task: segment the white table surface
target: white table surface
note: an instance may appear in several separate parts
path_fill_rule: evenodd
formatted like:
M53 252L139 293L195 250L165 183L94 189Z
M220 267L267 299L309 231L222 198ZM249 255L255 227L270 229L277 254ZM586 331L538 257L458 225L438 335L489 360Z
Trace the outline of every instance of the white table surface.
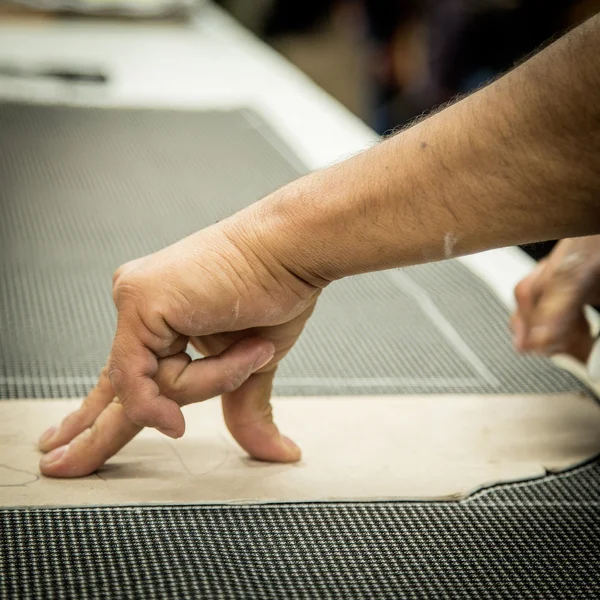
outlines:
M224 12L208 3L189 24L159 23L141 23L80 19L0 22L0 64L16 65L28 69L47 66L66 65L73 69L89 70L97 68L107 73L110 79L106 85L68 85L58 82L0 77L0 98L106 106L208 108L252 107L265 118L310 169L316 169L332 164L377 142L375 133L280 55L246 31ZM510 310L514 307L513 288L536 264L519 248L505 248L460 258L463 263L485 281ZM578 376L585 377L579 368Z

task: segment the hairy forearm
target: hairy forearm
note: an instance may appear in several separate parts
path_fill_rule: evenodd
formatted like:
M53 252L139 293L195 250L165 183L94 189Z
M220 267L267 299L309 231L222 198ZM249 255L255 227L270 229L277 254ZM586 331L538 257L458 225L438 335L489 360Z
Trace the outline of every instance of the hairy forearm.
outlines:
M496 247L600 232L600 16L595 17L490 85L370 149L331 168L311 174L282 189L249 209L258 224L259 240L293 272L309 282L318 284L356 273L436 260Z

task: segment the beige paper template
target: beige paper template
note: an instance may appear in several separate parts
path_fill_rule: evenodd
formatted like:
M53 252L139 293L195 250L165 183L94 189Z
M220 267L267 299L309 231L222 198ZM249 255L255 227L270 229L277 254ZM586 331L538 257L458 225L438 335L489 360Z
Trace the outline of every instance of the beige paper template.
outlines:
M147 429L95 474L75 481L51 479L39 476L36 439L44 429L60 420L79 405L78 400L34 400L0 401L0 506L80 505L393 499L457 499L490 484L542 476L546 470L557 471L574 466L600 453L600 405L593 399L576 394L495 396L453 395L304 398L290 398L274 400L276 421L303 449L303 461L293 465L270 464L251 460L235 445L224 427L217 399L185 408L187 434L176 442Z

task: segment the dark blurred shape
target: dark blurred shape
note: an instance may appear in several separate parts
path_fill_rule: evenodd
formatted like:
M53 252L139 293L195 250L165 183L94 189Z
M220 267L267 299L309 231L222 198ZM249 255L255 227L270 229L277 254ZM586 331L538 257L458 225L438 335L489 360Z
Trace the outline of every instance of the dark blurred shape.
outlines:
M301 1L279 0L274 2L264 24L263 33L266 38L284 34L305 32L323 23L328 17L332 9L336 3L335 0L303 0Z
M532 244L528 244L520 246L526 253L537 261L541 260L549 254L557 244L557 241L548 241Z
M364 57L370 124L381 134L404 124L418 115L448 101L459 93L468 92L503 72L547 42L600 9L600 0L433 0L263 0L253 11L262 12L259 33L270 41L292 36L295 46L308 48L314 43L313 32L326 30L334 14L353 12L346 26L352 30L356 48ZM338 55L339 64L347 64L345 57ZM221 0L226 6L234 3Z
M380 133L406 123L418 115L448 101L459 93L467 92L485 83L566 30L572 23L573 9L582 3L572 0L557 0L550 2L543 0L430 0L426 2L391 2L365 0L366 14L372 23L369 30L380 53L384 51L391 66L386 76L381 76L381 56L372 67L374 87L380 91L373 95L376 100L372 107L372 124ZM405 20L411 21L409 31L421 27L420 47L413 47L413 60L421 62L419 71L412 70L407 77L401 77L406 71L395 67L399 62L406 61L404 40L407 35ZM398 5L402 5L403 11L398 11Z
M45 79L56 79L68 83L83 83L104 84L108 82L109 78L107 74L98 70L89 70L73 69L69 67L50 67L30 69L25 69L9 64L0 64L0 77L8 77L22 79L34 79L38 78Z

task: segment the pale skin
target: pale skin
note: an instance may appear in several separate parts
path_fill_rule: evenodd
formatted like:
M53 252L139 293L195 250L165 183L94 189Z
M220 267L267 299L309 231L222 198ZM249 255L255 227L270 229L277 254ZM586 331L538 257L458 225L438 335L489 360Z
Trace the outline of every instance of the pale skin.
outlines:
M42 473L50 476L75 478L95 471L145 427L154 427L175 439L185 432L183 405L221 395L225 421L234 438L253 458L292 463L300 458L300 449L280 433L273 420L270 399L276 366L297 340L323 288L338 279L358 273L431 261L491 248L542 240L600 233L600 17L596 16L496 82L378 145L342 163L304 177L229 218L156 253L124 265L116 272L112 291L119 316L112 351L98 383L79 409L40 439ZM189 341L207 358L192 361L185 351ZM531 322L531 315L524 307L514 321Z

